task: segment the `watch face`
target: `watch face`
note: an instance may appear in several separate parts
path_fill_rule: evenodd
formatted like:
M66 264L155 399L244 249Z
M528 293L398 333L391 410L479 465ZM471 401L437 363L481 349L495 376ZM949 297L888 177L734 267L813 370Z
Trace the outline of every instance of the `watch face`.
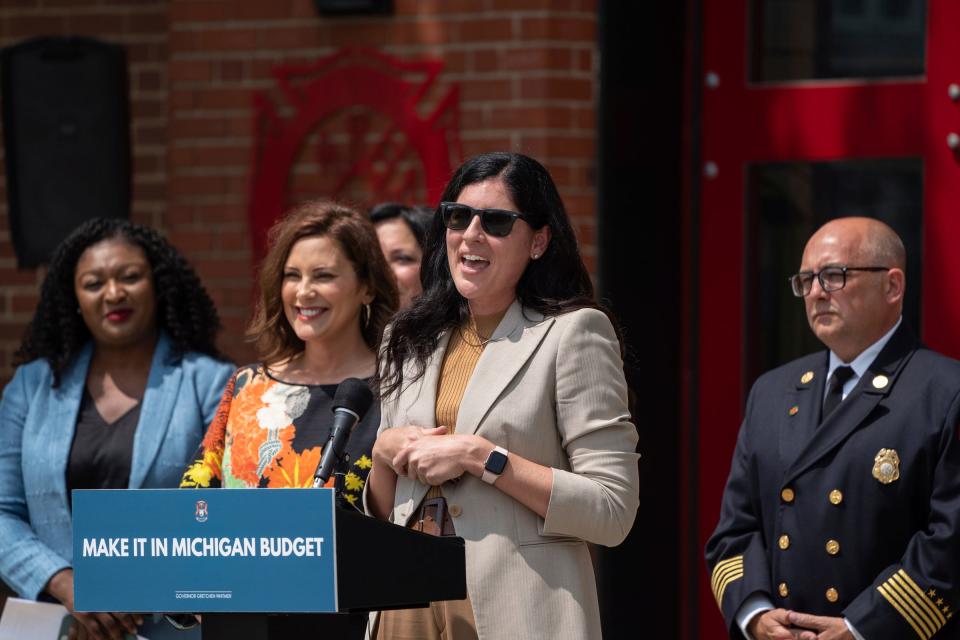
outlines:
M485 464L485 469L493 474L500 475L503 471L507 462L507 456L499 451L495 450L489 454Z

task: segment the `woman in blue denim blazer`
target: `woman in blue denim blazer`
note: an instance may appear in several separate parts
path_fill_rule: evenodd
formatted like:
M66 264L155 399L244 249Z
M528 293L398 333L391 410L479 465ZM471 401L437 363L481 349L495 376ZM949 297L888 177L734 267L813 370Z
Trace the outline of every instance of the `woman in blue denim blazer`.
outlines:
M220 359L213 342L219 324L215 308L190 266L157 232L125 221L98 219L83 225L61 244L51 262L38 307L18 352L19 367L0 400L0 577L24 598L57 600L73 612L72 538L70 488L145 488L176 487L181 473L215 413L220 395L234 367ZM114 639L144 623L139 615L99 613L77 615L80 637ZM154 640L175 631L164 622L146 622L138 631Z

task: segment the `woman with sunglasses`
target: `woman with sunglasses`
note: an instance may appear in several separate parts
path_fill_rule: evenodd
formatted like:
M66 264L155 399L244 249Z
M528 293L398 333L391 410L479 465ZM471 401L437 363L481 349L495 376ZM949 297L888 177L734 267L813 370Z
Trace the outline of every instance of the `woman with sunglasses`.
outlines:
M619 337L607 313L597 303L562 201L548 172L534 159L515 153L489 153L471 159L458 169L447 186L429 234L423 266L424 291L411 308L398 314L383 348L382 419L365 496L367 509L376 516L435 535L458 535L466 540L467 600L432 603L428 609L383 612L376 637L390 640L403 638L494 639L510 637L599 638L601 633L595 580L586 542L618 545L630 531L638 504L637 432L629 417Z

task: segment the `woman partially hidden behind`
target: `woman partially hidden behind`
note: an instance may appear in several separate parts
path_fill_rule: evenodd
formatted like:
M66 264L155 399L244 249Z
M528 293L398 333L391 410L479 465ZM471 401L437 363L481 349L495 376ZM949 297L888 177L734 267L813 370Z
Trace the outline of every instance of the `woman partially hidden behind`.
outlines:
M422 291L420 279L420 270L427 229L433 211L424 207L410 206L394 203L383 203L372 208L369 213L370 220L374 223L381 248L388 263L396 278L398 288L400 309L406 309Z
M194 272L178 252L153 230L120 219L96 219L80 227L54 252L38 306L17 354L19 365L0 402L0 569L3 580L25 598L52 598L62 603L77 619L70 638L116 639L138 631L152 640L168 637L189 638L162 621L149 621L128 613L74 613L70 490L75 489L176 487L180 472L213 417L219 397L233 368L219 358L214 341L220 323L214 306Z
M364 501L373 515L435 535L456 535L465 538L468 600L432 603L428 609L382 612L377 633L383 639L499 640L505 638L598 639L601 633L596 588L587 542L618 545L630 531L638 504L637 432L629 417L619 338L609 317L597 304L568 219L552 178L536 160L515 153L490 153L471 159L458 169L447 186L430 231L423 264L423 294L394 321L384 348L381 424Z

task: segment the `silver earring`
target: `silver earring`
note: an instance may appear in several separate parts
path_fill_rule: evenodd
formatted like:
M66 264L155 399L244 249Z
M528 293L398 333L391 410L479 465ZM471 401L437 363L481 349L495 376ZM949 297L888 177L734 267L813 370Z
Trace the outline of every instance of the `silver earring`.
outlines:
M535 252L532 256L533 261L534 260L537 260L540 256L540 254L536 253Z
M371 317L371 304L367 303L363 305L363 324L364 328L368 328Z

